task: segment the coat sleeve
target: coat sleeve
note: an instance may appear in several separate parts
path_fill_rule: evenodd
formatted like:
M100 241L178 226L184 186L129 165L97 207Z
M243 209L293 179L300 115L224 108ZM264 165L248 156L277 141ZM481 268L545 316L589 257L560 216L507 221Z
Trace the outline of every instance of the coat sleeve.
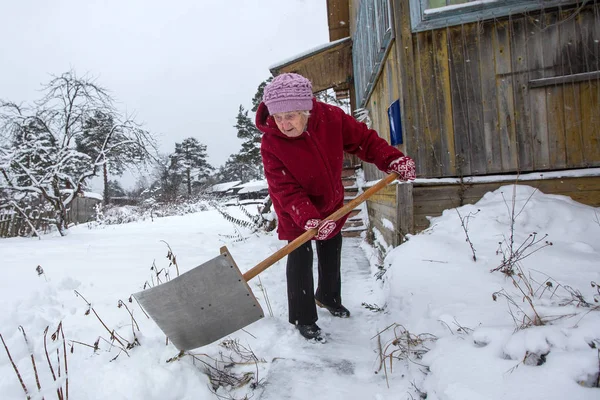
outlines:
M399 150L380 137L375 130L368 128L366 124L358 121L338 108L335 111L341 114L342 124L342 131L344 146L344 150L349 153L357 156L362 160L376 165L378 169L385 172L391 162L405 155Z
M271 197L275 200L274 204L278 204L283 212L288 213L296 225L303 229L309 219L319 219L319 213L312 203L304 190L289 172L280 159L270 152L263 146L261 150L265 175L267 180Z

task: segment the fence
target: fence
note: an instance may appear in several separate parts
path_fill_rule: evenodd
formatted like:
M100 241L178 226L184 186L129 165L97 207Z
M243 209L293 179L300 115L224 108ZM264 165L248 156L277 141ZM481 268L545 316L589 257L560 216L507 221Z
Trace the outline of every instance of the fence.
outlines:
M29 236L33 235L33 227L39 233L47 233L50 229L48 219L52 217L53 212L38 213L36 216L29 212L28 221L18 212L11 208L7 208L3 209L0 209L0 238L4 238L22 236Z
M47 221L54 219L54 211L46 211L41 213L28 208L25 212L28 218L26 219L22 214L10 207L0 208L0 238L4 238L22 236L30 236L34 235L34 230L39 233L48 233L53 225ZM72 202L67 212L67 219L68 223L85 223L92 220L95 212L95 207L100 201L94 198L76 197Z

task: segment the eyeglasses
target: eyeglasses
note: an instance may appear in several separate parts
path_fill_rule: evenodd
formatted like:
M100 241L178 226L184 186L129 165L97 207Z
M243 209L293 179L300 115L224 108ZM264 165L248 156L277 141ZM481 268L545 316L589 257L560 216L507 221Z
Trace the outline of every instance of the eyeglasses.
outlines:
M273 116L276 122L280 123L284 121L289 122L293 121L294 120L300 115L300 112L290 112L286 113L282 113L274 114Z

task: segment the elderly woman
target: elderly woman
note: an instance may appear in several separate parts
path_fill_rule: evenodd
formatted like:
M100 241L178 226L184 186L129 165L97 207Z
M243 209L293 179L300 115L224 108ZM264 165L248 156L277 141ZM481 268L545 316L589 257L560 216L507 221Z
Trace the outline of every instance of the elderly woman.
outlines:
M318 284L315 292L313 278L313 250L311 242L305 243L287 256L287 285L289 322L295 325L301 335L309 340L324 341L317 323L316 305L325 308L334 316L343 318L351 316L349 310L342 305L340 272L342 240L341 231L347 216L337 221L322 221L344 205L344 189L341 178L344 152L357 155L361 160L375 164L379 169L388 173L397 172L401 180L415 179L415 164L411 159L379 137L376 131L357 121L338 107L317 101L313 96L311 81L295 73L286 73L278 76L265 87L263 98L256 115L256 125L262 132L261 153L270 195L278 218L278 234L280 239L292 241L309 229L318 228L315 244L318 260Z

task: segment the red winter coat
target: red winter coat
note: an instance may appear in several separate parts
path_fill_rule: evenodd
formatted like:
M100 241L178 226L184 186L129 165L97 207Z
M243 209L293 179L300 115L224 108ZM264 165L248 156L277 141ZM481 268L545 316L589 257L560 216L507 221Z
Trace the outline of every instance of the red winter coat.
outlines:
M347 114L340 108L317 101L313 98L313 108L309 117L306 131L297 137L288 137L279 130L264 103L260 103L256 116L256 127L263 132L261 144L261 154L270 194L278 219L278 237L283 240L293 240L305 232L303 228L309 219L324 219L343 206L344 200L344 189L341 178L344 152L357 155L361 160L375 164L379 169L385 171L390 163L403 155L399 150L389 144L374 131ZM339 220L334 234L340 232L347 216Z

